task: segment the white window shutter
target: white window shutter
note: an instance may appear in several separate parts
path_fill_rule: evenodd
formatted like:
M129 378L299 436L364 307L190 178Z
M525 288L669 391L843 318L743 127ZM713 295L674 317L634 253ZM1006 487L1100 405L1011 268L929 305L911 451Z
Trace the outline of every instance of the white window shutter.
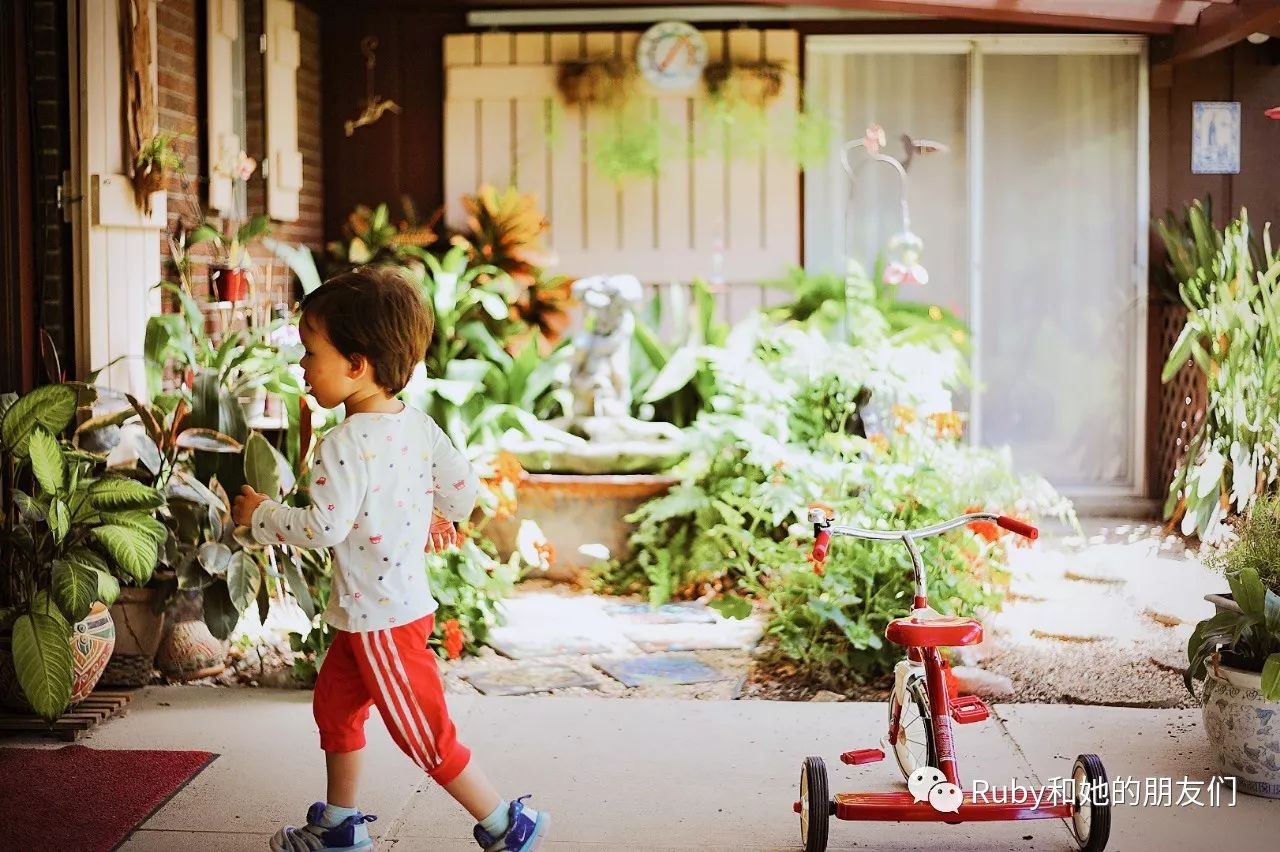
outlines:
M280 221L296 221L299 217L299 194L302 187L302 156L298 148L297 114L297 72L300 62L300 41L295 22L295 8L293 0L266 0L264 19L266 37L266 84L265 88L266 148L268 161L267 212L270 218Z
M243 146L235 131L234 110L234 52L243 48L239 43L240 25L238 0L209 0L207 7L208 24L207 65L207 107L206 138L209 161L207 168L208 186L208 206L222 214L232 213L235 203L232 178L227 169Z

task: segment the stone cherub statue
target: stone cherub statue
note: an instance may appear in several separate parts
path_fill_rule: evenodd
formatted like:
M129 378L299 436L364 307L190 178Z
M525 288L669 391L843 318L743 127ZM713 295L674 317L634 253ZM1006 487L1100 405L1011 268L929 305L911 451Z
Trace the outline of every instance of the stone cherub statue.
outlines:
M573 399L571 415L546 422L546 428L534 441L510 436L503 444L519 457L526 470L537 472L618 474L661 471L681 458L685 451L680 430L668 423L643 421L631 416L631 349L635 326L634 309L643 296L640 281L633 275L598 275L576 281L571 291L584 305L583 329L574 337L569 384Z
M573 296L584 304L584 328L573 340L574 349L570 386L574 396L574 417L629 417L631 406L630 352L635 323L633 308L642 299L640 280L630 275L611 276L595 276L578 280L572 287Z

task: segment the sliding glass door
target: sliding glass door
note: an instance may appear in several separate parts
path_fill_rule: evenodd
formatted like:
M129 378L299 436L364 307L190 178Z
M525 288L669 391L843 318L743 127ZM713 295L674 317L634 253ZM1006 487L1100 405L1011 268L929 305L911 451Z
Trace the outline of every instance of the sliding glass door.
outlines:
M970 411L970 439L987 446L1009 445L1019 470L1039 473L1074 496L1123 496L1141 493L1145 317L1144 301L1146 204L1144 43L1140 40L1109 37L813 37L808 46L807 83L809 101L831 115L844 139L858 138L872 122L886 129L886 153L905 158L903 135L945 143L949 151L914 155L908 174L912 229L923 238L930 283L923 288L902 287L901 296L946 306L968 320L975 332L971 367L978 385L956 406ZM805 258L810 270L841 270L849 256L870 267L898 226L898 178L887 167L863 168L852 187L835 156L806 175Z

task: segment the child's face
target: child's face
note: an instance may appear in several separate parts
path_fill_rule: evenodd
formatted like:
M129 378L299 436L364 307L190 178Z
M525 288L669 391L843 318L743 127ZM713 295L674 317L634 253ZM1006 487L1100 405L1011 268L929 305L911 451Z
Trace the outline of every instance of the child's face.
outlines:
M304 372L304 378L317 402L324 408L334 408L350 397L360 387L360 380L367 371L362 358L360 365L355 365L332 344L326 333L322 322L309 322L305 312L299 324L300 338L306 352L299 363Z

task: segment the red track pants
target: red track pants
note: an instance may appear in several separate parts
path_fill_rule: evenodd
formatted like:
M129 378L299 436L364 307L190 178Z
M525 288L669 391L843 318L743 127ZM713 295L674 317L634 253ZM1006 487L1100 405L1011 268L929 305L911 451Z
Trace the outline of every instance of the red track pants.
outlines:
M456 778L468 764L471 752L457 741L455 727L448 714L441 680L434 653L426 645L435 617L428 616L413 622L382 630L352 633L339 630L320 670L313 697L313 711L324 752L351 752L365 747L364 727L369 717L371 703L376 705L396 745L442 786Z

